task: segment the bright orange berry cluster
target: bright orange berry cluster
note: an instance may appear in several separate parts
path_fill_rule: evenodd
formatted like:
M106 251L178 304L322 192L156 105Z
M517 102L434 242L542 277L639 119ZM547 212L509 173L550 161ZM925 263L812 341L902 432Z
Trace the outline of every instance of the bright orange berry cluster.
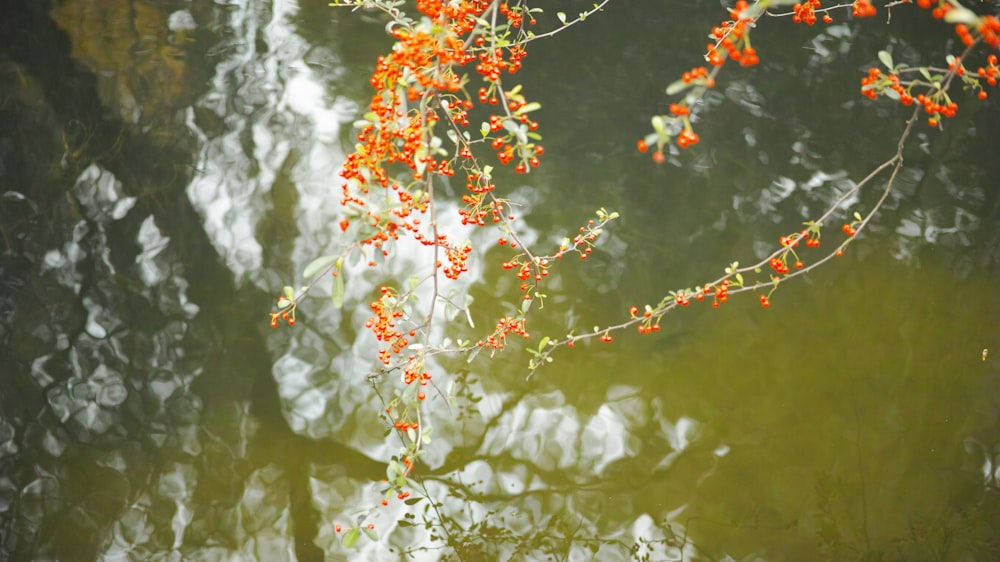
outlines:
M283 310L270 313L270 320L269 324L271 328L277 328L279 325L279 318L286 321L289 326L294 326L296 322L294 314L295 310L295 306L291 306ZM280 302L283 299L279 299Z
M693 130L685 129L678 134L677 141L678 146L682 148L686 148L691 145L696 144L699 140L699 135L693 132Z
M814 25L817 19L816 17L815 10L821 6L820 0L809 0L804 3L797 3L793 5L793 10L792 21L796 23L805 23L808 25Z
M723 22L712 30L712 37L716 38L717 44L708 44L706 58L711 66L721 66L726 58L723 54L745 66L752 66L759 62L756 52L749 44L747 29L753 20L742 16L750 5L744 0L738 0L735 5L730 11L730 20Z
M525 329L525 319L508 316L504 316L498 322L492 334L489 335L486 340L481 340L477 342L477 346L496 350L500 350L506 348L506 335L511 334L519 335L525 338L531 337Z
M989 86L997 86L1000 75L1000 67L998 67L998 57L994 54L990 54L986 59L986 66L977 68L977 74L980 78L984 78ZM981 100L987 96L980 95ZM986 92L979 92L982 94Z
M852 15L855 17L871 17L876 15L877 11L875 7L870 0L856 0L852 5Z
M708 72L707 68L703 66L699 66L687 71L682 74L682 81L687 84L690 84L700 80L704 81L703 85L709 88L714 87L714 82L710 82L708 78Z
M397 320L405 315L399 306L397 296L391 288L383 286L380 289L381 296L369 304L375 315L366 321L365 327L373 332L378 340L386 343L390 347L380 349L378 354L381 362L386 365L390 365L393 355L398 353L407 346L409 342L397 325Z

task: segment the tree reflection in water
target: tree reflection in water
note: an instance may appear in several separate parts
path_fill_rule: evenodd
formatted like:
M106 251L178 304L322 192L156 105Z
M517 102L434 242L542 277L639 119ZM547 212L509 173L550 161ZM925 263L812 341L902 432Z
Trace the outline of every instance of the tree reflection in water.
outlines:
M386 44L381 24L317 6L82 0L51 3L24 2L3 21L0 95L3 196L0 200L0 351L4 367L0 397L0 559L259 560L386 559L407 551L417 559L718 559L758 555L766 559L983 558L996 551L996 358L969 366L965 327L995 341L998 304L981 270L996 271L996 193L985 189L998 163L950 162L997 134L980 129L925 157L908 182L916 202L901 199L884 224L900 226L882 239L904 266L877 255L859 260L865 281L835 272L810 287L789 288L787 309L682 318L660 341L625 342L613 351L584 348L527 385L518 361L439 365L465 383L456 409L441 408L418 491L431 499L385 508L377 522L382 541L353 554L340 548L334 526L377 499L368 487L396 446L372 420L374 392L365 384L369 341L356 337L365 318L367 286L352 284L343 313L318 306L295 332L267 331L264 309L282 280L334 244L335 206L327 201L357 100L366 100L366 66ZM552 83L545 104L553 123L572 123L583 112L610 140L569 127L546 142L573 148L602 165L604 184L635 186L586 196L614 198L638 223L613 238L617 266L563 274L558 283L585 296L554 301L551 330L563 330L562 318L591 319L625 310L629 296L662 289L660 280L688 266L688 251L640 250L651 239L690 239L710 259L754 246L739 230L812 203L853 169L847 157L818 158L812 146L835 134L796 113L799 142L766 144L788 125L770 121L765 85L738 80L716 110L725 125L747 110L761 121L683 176L706 194L705 209L673 209L654 170L645 184L627 168L636 162L608 147L630 145L634 132L616 122L617 93ZM553 158L553 173L518 194L567 201L565 210L540 210L529 217L540 232L591 205L577 193L595 167ZM594 25L601 42L656 23L627 10ZM795 51L775 63L794 67L804 55L828 62L852 45L831 31L806 54ZM486 303L504 286L483 270L469 290ZM783 160L778 179L739 171ZM976 294L977 303L934 301L946 290ZM945 248L950 272L918 267ZM623 52L630 69L655 66L632 50ZM644 80L661 90L662 76L647 76L624 96L642 96ZM708 170L735 178L732 186L710 183ZM804 352L816 374L787 363ZM838 83L813 60L814 79ZM403 280L410 263L401 258L393 270ZM954 178L934 191L928 178ZM942 383L944 368L962 372ZM810 327L787 338L788 326Z

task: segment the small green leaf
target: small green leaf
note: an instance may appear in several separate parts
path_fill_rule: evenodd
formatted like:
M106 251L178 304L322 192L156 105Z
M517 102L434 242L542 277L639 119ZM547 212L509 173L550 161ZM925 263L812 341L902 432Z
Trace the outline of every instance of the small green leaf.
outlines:
M560 22L564 25L566 25L566 15L565 13L560 11L556 15Z
M334 279L331 298L333 306L338 309L342 307L344 302L345 284L343 271L341 271Z
M894 69L893 68L893 60L891 54L884 50L878 51L878 57L881 62L885 66L890 70Z
M651 118L651 124L655 131L660 134L665 134L665 123L662 116L656 115Z
M367 527L362 527L362 530L367 537L373 541L377 541L378 540L378 536L376 532L374 530Z
M408 520L402 519L397 521L397 526L402 528L403 527L411 527L415 525L414 523Z
M951 3L951 9L945 13L944 18L945 22L956 24L963 24L971 26L978 27L980 19L975 13L970 10L955 3Z
M484 347L479 346L475 346L469 353L467 357L467 363L471 363Z
M342 544L344 547L349 549L354 547L358 541L360 537L360 532L358 528L353 528L346 532L342 538Z
M531 102L519 108L515 113L519 115L525 113L535 111L541 108L541 104L537 102Z
M290 286L284 286L283 289L283 293L286 298L291 301L295 301L295 294L294 289Z
M421 497L412 497L405 500L404 501L405 505L411 506L416 504L423 500L423 498Z
M550 339L547 335L540 340L538 348L538 351L541 352L549 342L551 340Z
M324 270L335 263L339 257L335 255L326 255L318 258L309 263L304 270L303 275L305 278L309 278Z
M855 212L854 214L854 218L858 221L862 221L863 219L863 218L859 212Z
M690 84L682 80L678 80L668 85L666 91L666 95L671 96L676 94L690 87Z

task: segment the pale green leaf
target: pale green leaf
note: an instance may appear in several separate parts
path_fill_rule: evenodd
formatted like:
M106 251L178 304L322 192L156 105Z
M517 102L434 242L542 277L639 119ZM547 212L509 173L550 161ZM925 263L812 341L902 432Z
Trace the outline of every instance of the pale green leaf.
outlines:
M343 271L341 271L334 279L331 298L333 306L338 309L342 307L344 302L345 284Z
M970 10L955 3L951 3L951 9L946 12L944 18L945 22L955 24L963 24L974 27L979 27L980 19L975 13Z
M690 84L681 80L677 80L669 85L666 90L666 95L670 96L674 95L690 87Z
M318 258L309 263L304 270L303 275L306 278L310 278L337 262L338 256L334 255L326 255Z
M882 64L886 66L888 69L893 70L893 60L891 54L884 50L878 51L878 57Z
M342 539L342 544L344 547L349 549L354 547L357 543L360 537L360 532L357 528L353 528L345 533Z

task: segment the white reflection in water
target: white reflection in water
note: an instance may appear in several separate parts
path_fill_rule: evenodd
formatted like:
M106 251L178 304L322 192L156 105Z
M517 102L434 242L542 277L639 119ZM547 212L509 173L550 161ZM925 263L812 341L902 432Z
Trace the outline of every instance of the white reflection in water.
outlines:
M592 474L600 474L609 463L622 458L635 456L637 442L630 439L630 432L618 408L611 404L603 404L594 415L587 417L580 414L574 406L565 404L563 395L559 390L543 395L527 395L492 428L484 438L481 452L489 456L509 456L545 471L574 467L576 473L589 469Z
M169 243L170 237L164 237L151 214L141 224L137 237L137 241L142 249L136 257L135 261L139 269L140 275L147 285L157 285L163 282L170 274L170 262L161 255Z

